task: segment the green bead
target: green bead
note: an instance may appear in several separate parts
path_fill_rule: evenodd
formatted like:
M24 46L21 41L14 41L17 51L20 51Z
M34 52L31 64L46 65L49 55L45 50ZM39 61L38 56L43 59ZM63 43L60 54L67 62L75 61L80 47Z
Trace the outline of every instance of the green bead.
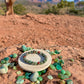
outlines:
M71 73L68 71L67 70L65 74L69 76L71 76Z
M50 67L52 70L55 70L55 66L51 64Z
M62 59L62 56L57 57L60 59Z
M59 62L60 64L64 64L64 60L60 60Z
M16 58L18 56L15 52L13 55L13 58Z
M16 81L16 84L23 84L24 82L24 80L20 79Z
M40 71L44 74L46 73L46 70L44 70Z
M63 80L65 79L64 75L60 73L58 74L58 78L59 78Z
M38 80L34 83L36 84L40 84L40 81Z
M24 53L27 49L28 48L24 45L22 45L22 50Z
M65 84L67 83L63 80L60 80L59 83L61 84Z
M57 63L59 63L59 59L57 58L56 57L54 61Z
M28 51L33 49L29 47L28 47L25 49Z
M11 67L13 67L15 63L10 63L9 67L13 68Z
M26 80L27 79L31 78L29 76L25 76Z
M61 65L57 64L56 67L57 70L61 70L62 69Z
M68 75L64 75L65 80L66 79L70 77Z
M10 55L11 58L13 58L13 55Z
M7 57L3 59L6 61L9 61L9 57Z
M18 75L17 80L22 79L26 76L19 76Z
M17 71L18 76L20 73L21 75L21 71Z
M16 66L13 66L13 69L16 70L17 70Z
M74 62L74 59L70 59L71 62Z
M37 74L42 75L42 72L40 71L37 72L39 73Z
M6 61L5 60L1 60L1 64L5 64Z
M53 79L52 75L48 75L47 78L51 80Z
M41 77L36 78L40 81L42 81L44 79Z
M69 79L65 81L68 83L66 84L73 84L73 81Z
M60 54L60 52L56 50L54 51L56 54Z
M63 74L67 73L66 72L66 71L62 69L61 72Z
M54 55L57 53L51 52L49 52L49 54Z

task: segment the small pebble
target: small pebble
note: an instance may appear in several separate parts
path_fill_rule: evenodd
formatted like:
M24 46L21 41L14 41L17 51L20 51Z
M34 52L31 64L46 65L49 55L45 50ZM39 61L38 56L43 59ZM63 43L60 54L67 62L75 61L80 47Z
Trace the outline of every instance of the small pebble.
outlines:
M59 63L59 59L57 58L56 57L54 61L57 63Z
M47 78L51 80L53 79L52 75L48 75Z

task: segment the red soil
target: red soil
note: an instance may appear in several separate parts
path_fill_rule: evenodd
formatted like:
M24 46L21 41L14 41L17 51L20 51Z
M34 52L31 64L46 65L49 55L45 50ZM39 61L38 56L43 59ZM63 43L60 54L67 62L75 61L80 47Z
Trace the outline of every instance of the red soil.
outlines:
M0 47L6 47L16 44L21 44L30 43L31 45L35 44L39 46L40 45L44 46L48 45L46 46L61 45L70 46L84 48L84 19L83 17L72 16L66 15L39 15L29 14L25 16L17 16L15 15L14 17L10 16L4 17L6 16L0 16Z
M69 78L73 80L74 84L84 84L84 18L82 17L73 16L65 15L40 15L28 14L25 16L16 16L18 15L12 16L0 16L0 59L4 59L2 58L7 57L11 54L16 53L19 55L22 53L19 49L20 49L22 44L26 44L28 46L33 48L48 49L52 50L56 49L58 50L62 50L61 54L60 55L62 55L64 60L65 60L65 64L63 68L63 69L68 70L72 73L72 76ZM18 66L17 65L18 69L17 70L9 69L8 73L3 75L0 75L0 84L15 84L17 75L16 72L21 69L23 75L23 73L22 69ZM57 77L57 72L52 70L49 70L49 73L48 73L43 76L44 80L43 80L42 84L58 84L59 79ZM54 78L52 81L48 80L46 76L48 75L51 74ZM30 81L26 79L24 83L25 84L29 84ZM70 62L69 59L72 58L76 61L73 62ZM54 61L54 58L58 56L58 55L55 55L51 57ZM17 61L15 58L13 61L15 60L17 63ZM6 47L8 48L5 48Z

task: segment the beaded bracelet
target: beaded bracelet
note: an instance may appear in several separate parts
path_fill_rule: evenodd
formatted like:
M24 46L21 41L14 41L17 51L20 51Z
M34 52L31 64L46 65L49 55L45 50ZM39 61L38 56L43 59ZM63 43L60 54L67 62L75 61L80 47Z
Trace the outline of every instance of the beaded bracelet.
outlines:
M33 50L29 52L28 52L26 56L23 56L23 60L27 63L31 65L40 65L46 62L47 60L47 56L43 53L39 51ZM27 60L26 57L28 54L37 54L43 56L45 59L43 61L39 62L34 62L30 60Z

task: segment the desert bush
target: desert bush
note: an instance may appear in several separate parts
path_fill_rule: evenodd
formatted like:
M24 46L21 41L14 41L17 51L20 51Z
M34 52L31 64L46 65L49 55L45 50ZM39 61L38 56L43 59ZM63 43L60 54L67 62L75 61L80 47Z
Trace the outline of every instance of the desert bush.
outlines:
M21 4L17 4L15 5L14 6L14 12L17 14L21 15L26 14L26 7L25 7Z

